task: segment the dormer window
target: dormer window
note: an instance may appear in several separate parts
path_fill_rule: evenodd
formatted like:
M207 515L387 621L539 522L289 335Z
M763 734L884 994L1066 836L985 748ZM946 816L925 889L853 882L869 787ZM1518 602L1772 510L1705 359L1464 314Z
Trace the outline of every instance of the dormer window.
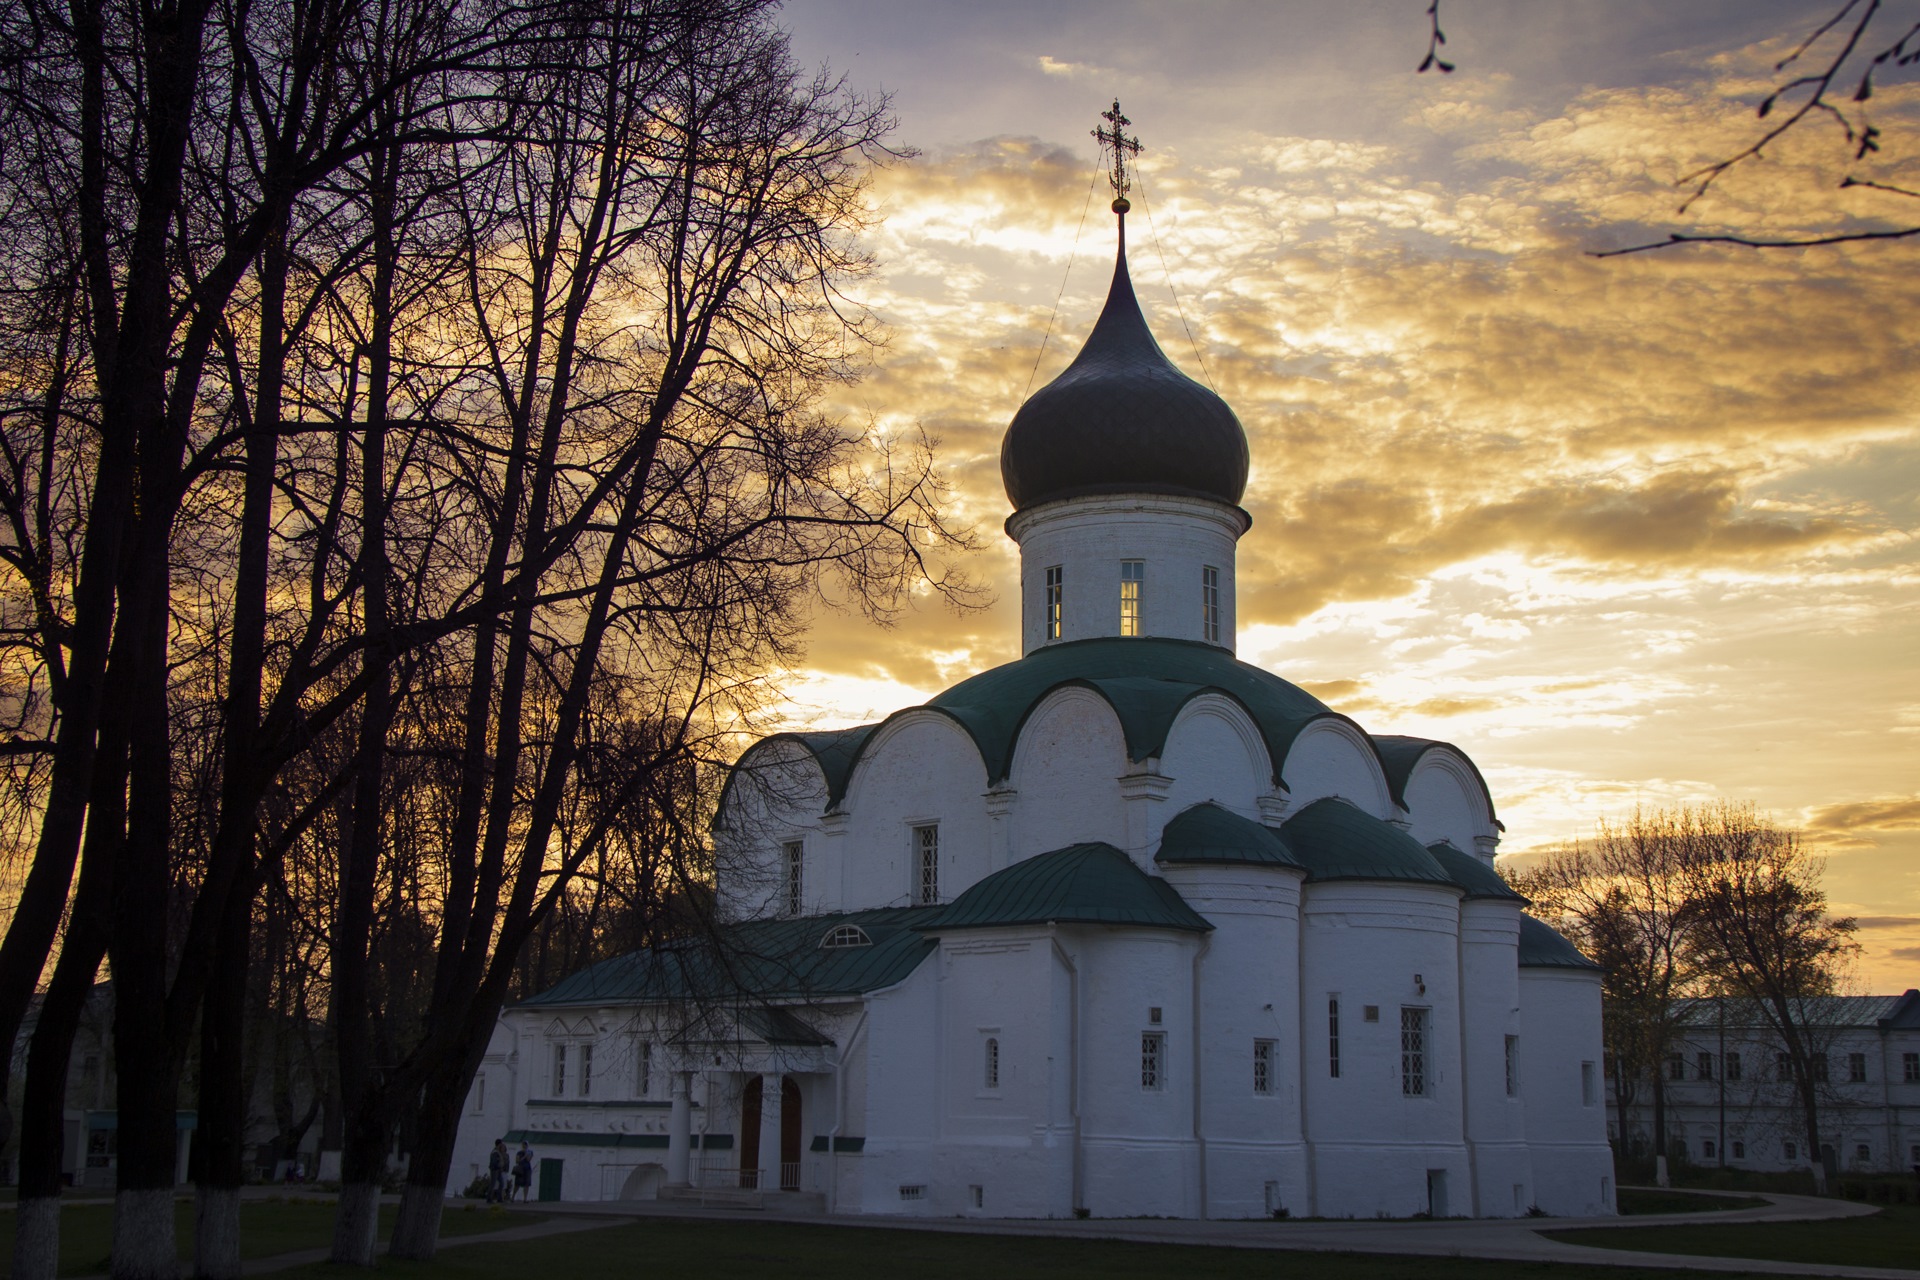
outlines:
M1142 602L1144 582L1144 560L1123 560L1120 564L1120 635L1127 637L1136 637L1144 634L1142 624Z
M854 925L839 925L830 930L820 942L821 949L838 949L871 946L873 941L865 931Z

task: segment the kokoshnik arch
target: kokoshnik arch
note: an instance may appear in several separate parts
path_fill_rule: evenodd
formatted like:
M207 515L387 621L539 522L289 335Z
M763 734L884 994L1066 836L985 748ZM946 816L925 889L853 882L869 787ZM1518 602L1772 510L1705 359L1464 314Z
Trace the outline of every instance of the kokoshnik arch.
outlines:
M1491 865L1501 828L1481 774L1450 743L1372 734L1291 683L1234 657L1236 543L1246 532L1247 437L1229 405L1166 358L1130 286L1125 241L1128 138L1116 103L1100 136L1114 162L1117 261L1105 309L1073 363L1019 409L1003 440L1002 469L1020 561L1024 656L870 726L763 739L738 762L714 824L721 926L715 938L604 961L504 1013L474 1091L454 1180L480 1169L493 1138L528 1139L543 1156L542 1194L569 1199L731 1194L872 1214L1185 1217L1587 1214L1613 1212L1612 1159L1605 1134L1598 968L1525 910Z

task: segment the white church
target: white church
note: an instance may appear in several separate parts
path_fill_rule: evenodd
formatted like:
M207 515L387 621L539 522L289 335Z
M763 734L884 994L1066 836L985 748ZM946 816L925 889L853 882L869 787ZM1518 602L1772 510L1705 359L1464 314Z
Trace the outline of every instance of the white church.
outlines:
M1128 278L1123 187L1118 258L1105 308L1074 362L1020 408L1003 438L1002 471L1021 560L1022 656L872 725L763 739L740 758L714 826L721 923L713 938L607 960L504 1012L470 1097L451 1192L482 1171L495 1138L532 1145L542 1199L699 1198L865 1214L1006 1217L1519 1216L1612 1213L1614 1200L1601 1067L1600 970L1538 920L1492 869L1501 827L1479 770L1453 744L1371 733L1283 678L1235 659L1235 560L1250 453L1240 421L1221 397L1176 369L1151 335Z

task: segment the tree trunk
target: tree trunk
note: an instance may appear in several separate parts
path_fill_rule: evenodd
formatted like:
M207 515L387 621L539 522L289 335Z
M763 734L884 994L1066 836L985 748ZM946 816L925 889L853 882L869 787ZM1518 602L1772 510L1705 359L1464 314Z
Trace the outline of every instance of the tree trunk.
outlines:
M60 1238L60 1219L61 1201L58 1194L31 1196L22 1188L15 1212L15 1237L11 1275L18 1280L53 1280L57 1269ZM24 1164L26 1129L22 1128L22 1159Z
M468 1036L459 1057L448 1069L431 1077L422 1093L416 1116L416 1139L411 1154L401 1204L390 1242L389 1255L416 1261L432 1261L435 1252L450 1169L466 1098L487 1043L486 1036Z
M1656 1186L1665 1187L1670 1185L1668 1167L1668 1144L1666 1126L1665 1063L1656 1057L1653 1070L1652 1088L1653 1127Z
M373 1266L376 1246L378 1208L381 1189L378 1182L343 1181L339 1194L332 1245L329 1261L339 1265Z
M196 1194L195 1275L202 1280L235 1280L241 1273L239 1242L240 1189L244 1181L244 1137L248 1095L243 1046L252 893L250 880L231 891L215 946L213 970L203 1007L196 1147L199 1174Z

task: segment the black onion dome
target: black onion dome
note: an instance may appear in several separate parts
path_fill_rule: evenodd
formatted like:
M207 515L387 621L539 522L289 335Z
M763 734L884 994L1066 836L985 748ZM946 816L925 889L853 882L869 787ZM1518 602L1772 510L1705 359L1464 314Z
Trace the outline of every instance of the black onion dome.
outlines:
M1130 283L1122 222L1120 248L1108 300L1086 344L1064 372L1021 405L1003 439L1001 465L1004 486L1016 512L1056 499L1106 493L1139 492L1195 496L1237 505L1244 492L1249 466L1248 442L1238 417L1219 395L1182 373L1166 356L1148 328Z

